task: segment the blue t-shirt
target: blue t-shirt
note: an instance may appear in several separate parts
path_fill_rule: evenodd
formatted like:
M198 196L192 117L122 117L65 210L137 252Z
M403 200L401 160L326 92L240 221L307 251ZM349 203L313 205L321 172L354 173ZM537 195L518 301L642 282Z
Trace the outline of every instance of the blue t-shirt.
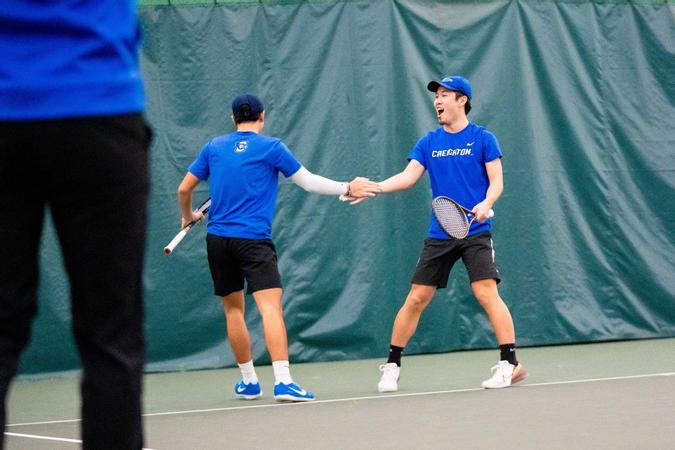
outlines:
M423 165L429 174L433 197L446 196L470 210L477 204L485 199L489 183L485 164L503 156L495 136L483 127L469 122L470 124L458 133L448 133L442 127L430 132L420 139L408 155L409 160L414 159ZM428 237L443 239L449 239L448 235L442 230L432 212ZM491 219L483 223L473 222L468 235L471 235L491 229Z
M145 102L137 55L140 37L136 14L136 0L95 0L91 1L71 0L2 0L0 8L0 120L18 121L133 113L144 111Z
M201 180L210 180L211 205L208 216L208 232L217 236L256 239L270 239L278 187L278 172L283 173L288 178L300 169L300 163L280 139L269 137L251 132L241 132L237 131L211 140L201 151L196 160L189 166L188 171Z

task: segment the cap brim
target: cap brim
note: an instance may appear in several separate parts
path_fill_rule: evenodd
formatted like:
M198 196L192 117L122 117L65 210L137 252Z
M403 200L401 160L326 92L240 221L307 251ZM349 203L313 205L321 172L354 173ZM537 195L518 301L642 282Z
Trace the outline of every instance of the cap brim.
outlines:
M439 82L435 81L430 81L427 86L427 89L430 91L435 93L438 89L438 88L442 86Z

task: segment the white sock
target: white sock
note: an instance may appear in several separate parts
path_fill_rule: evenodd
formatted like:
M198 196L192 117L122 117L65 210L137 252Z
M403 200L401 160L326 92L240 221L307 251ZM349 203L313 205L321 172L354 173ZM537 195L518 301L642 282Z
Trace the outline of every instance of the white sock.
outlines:
M290 375L289 361L285 360L281 360L272 362L275 379L275 384L281 383L285 384L289 384L294 383Z
M242 364L238 364L242 374L242 379L245 384L257 383L258 379L254 368L252 360Z

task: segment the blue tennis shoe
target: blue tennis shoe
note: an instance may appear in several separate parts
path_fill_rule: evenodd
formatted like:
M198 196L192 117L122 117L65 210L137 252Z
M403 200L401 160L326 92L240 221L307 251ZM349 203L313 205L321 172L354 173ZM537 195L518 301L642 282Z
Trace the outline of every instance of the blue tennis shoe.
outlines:
M261 388L259 382L246 384L241 379L235 386L235 397L239 399L252 400L259 398L262 394Z
M279 401L302 402L313 401L315 398L313 394L306 391L296 384L294 383L287 384L281 383L277 383L274 387L274 400Z

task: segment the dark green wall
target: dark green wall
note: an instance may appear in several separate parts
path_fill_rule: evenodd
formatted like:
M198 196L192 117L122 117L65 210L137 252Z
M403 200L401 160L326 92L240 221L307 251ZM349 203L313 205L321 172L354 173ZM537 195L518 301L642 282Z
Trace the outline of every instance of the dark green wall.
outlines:
M213 294L205 255L204 226L198 227L170 257L160 251L176 232L179 220L175 190L197 152L210 137L231 131L228 106L234 95L248 89L257 92L267 104L266 134L281 137L309 170L341 181L360 175L380 180L403 169L408 151L419 137L436 125L427 81L448 74L464 74L475 88L471 119L495 132L504 150L505 194L496 206L495 235L497 258L504 280L499 287L513 314L520 346L675 336L675 41L675 8L671 2L592 2L512 1L453 2L379 0L338 2L229 1L216 5L144 6L139 9L145 37L141 60L148 98L148 118L156 133L152 153L153 182L145 285L149 370L213 367L233 364L219 301ZM393 319L405 296L427 227L430 195L426 176L414 189L350 207L331 197L309 194L283 179L273 228L285 287L285 306L292 361L378 357L386 354ZM496 346L488 321L470 294L465 270L461 263L427 310L407 353L436 352ZM70 335L66 287L53 232L49 228L44 238L41 306L32 344L23 361L23 373L69 369L79 366ZM248 310L256 360L268 362L258 315L252 301ZM208 195L206 184L199 188L196 202Z

